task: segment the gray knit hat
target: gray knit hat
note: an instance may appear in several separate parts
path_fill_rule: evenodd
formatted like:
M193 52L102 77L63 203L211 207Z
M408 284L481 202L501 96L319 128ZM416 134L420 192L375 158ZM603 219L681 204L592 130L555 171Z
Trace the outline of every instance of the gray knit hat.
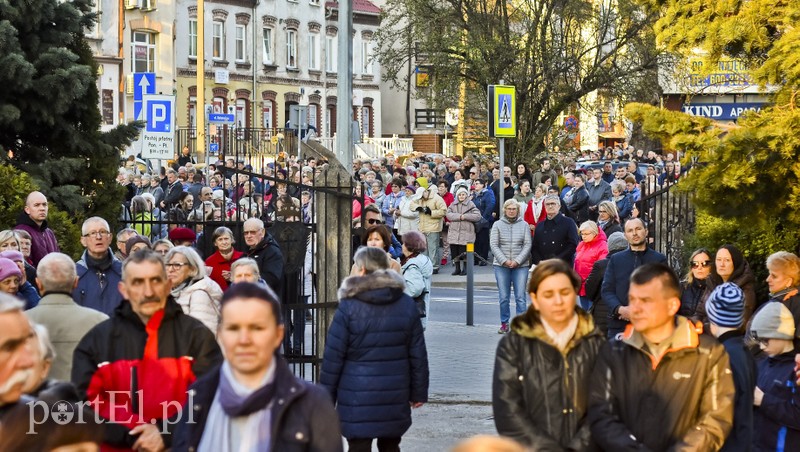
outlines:
M710 295L705 305L708 317L710 322L721 327L732 328L739 328L742 324L744 320L744 295L742 290L735 283L727 282L716 287Z
M788 308L782 302L767 302L755 315L751 324L751 331L756 339L783 339L790 340L794 339L795 329L795 325L793 317Z
M627 240L622 232L613 232L607 239L607 244L608 252L621 251L626 249L629 245Z

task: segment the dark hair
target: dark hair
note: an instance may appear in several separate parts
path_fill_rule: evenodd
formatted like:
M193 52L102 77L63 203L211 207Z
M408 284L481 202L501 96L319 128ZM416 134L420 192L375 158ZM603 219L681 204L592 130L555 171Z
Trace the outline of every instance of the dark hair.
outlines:
M660 279L664 289L668 296L680 297L680 286L678 278L674 271L668 265L661 263L647 263L635 269L630 278L630 284L642 285L646 284L656 279Z
M130 264L139 264L144 262L148 262L158 264L161 268L163 274L166 275L166 267L161 255L149 248L143 248L129 255L122 264L122 270L121 277L122 281L127 281L126 277L127 269Z
M427 248L427 244L425 236L421 233L417 231L409 231L402 235L403 244L407 247L405 248L412 253L419 253L424 252Z
M394 185L399 187L402 191L407 185L401 178L393 178L390 183L390 185Z
M536 293L542 281L551 276L559 274L563 274L567 276L575 289L577 293L581 285L581 278L571 266L561 259L548 259L539 263L531 273L528 282L527 289L528 293Z
M364 213L369 212L378 213L376 214L381 214L380 210L375 203L374 203L367 205L364 209Z
M468 176L463 169L456 169L458 170L454 171L454 174L457 173L461 174L463 180L464 179L468 179Z
M377 232L380 236L384 244L383 249L388 252L390 248L392 242L390 229L385 225L380 224L378 225L374 225L367 228L362 238L361 245L366 246L370 235L374 232Z
M265 302L270 305L273 315L278 325L282 324L281 307L281 303L278 297L271 288L260 285L247 282L241 282L231 285L224 293L220 305L220 318L224 317L224 308L227 303L235 299L250 298L254 298Z

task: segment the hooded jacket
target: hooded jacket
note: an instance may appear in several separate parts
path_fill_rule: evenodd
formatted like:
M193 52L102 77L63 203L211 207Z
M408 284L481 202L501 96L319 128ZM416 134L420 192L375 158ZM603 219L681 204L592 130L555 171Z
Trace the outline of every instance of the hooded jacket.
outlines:
M753 430L754 450L761 451L795 451L800 450L800 393L796 384L796 377L794 372L796 350L772 357L765 357L757 363L757 385L764 393L761 405L754 408L753 421Z
M563 352L558 350L546 333L538 314L530 307L526 313L513 319L511 323L511 333L502 338L497 346L492 389L492 402L495 425L500 435L509 437L538 451L584 450L589 448L591 441L589 427L586 417L591 372L597 355L605 340L602 334L595 328L591 318L587 313L577 310L578 325L574 335Z
M272 399L279 401L271 405L271 439L270 450L286 452L342 452L342 445L338 419L327 393L321 388L293 375L282 355L276 354L273 359L277 360L275 379L275 392ZM192 385L189 391L193 398L193 404L185 406L175 433L172 451L177 452L196 451L200 444L207 421L209 412L220 383L220 367L217 367ZM187 422L191 418L195 422Z
M30 259L33 265L37 266L39 261L46 255L53 252L59 252L59 246L54 233L50 228L46 219L39 226L34 222L26 212L22 211L17 218L17 224L14 229L23 230L27 232L31 237L31 250Z
M481 218L481 214L473 202L468 198L463 202L455 201L448 207L446 217L450 224L447 236L447 242L451 245L466 245L467 243L474 242L476 237L475 225Z
M419 232L424 233L430 233L441 232L443 227L443 220L447 211L447 207L442 197L438 195L437 187L435 185L426 190L427 198L423 197L414 201L412 196L410 209L415 210L420 207L430 209L430 213L420 212L419 219Z
M196 377L204 374L222 361L221 353L212 333L199 321L185 314L171 296L167 301L164 309L154 314L145 326L126 300L114 311L111 318L98 324L85 335L76 348L73 357L72 380L82 398L91 401L97 398L101 403L91 405L102 416L108 420L111 399L115 396L114 413L120 422L105 421L104 443L113 447L130 448L137 438L128 433L134 424L145 422L152 418L162 419L163 410L162 401L176 401L182 405L185 401L186 390ZM142 397L132 400L128 394L141 390ZM171 441L171 434L161 434L168 448ZM137 408L133 400L143 402ZM152 338L148 329L157 333ZM175 410L176 414L180 408L172 404ZM140 419L137 413L142 413L144 418Z
M258 263L261 276L274 291L280 295L282 290L282 281L284 274L284 262L282 252L278 243L270 233L265 231L265 237L253 249L247 250L247 257L254 259Z
M345 279L339 290L340 302L328 331L320 377L320 382L333 397L340 417L343 437L349 438L401 437L411 425L410 402L426 402L428 398L429 373L427 353L421 323L414 301L403 293L404 284L401 276L390 270L381 270L365 276L352 276Z
M582 281L579 293L580 296L586 296L586 282L592 270L594 263L604 258L608 255L607 238L602 229L598 229L598 234L592 241L588 242L581 241L577 246L576 250L574 266Z
M655 451L678 450L708 451L719 450L732 427L735 389L726 350L713 337L700 334L701 330L684 317L675 317L676 329L669 339L671 346L660 356L654 356L648 351L643 337L629 325L621 340L611 340L601 349L593 372L589 406L589 419L593 438L604 451Z

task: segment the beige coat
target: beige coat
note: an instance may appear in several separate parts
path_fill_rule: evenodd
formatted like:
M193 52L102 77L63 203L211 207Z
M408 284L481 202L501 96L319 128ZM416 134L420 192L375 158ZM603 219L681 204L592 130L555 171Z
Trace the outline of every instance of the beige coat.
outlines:
M431 209L431 214L420 213L419 218L419 232L423 233L441 232L443 227L443 219L447 212L447 206L443 199L435 191L437 187L433 186L432 190L428 190L428 199L422 198L411 202L410 208L413 212L417 207L427 207Z
M472 201L468 199L461 203L456 200L448 207L446 217L449 220L450 224L447 236L448 243L452 245L465 245L471 242L475 242L476 235L475 228L475 223L481 219L481 213Z

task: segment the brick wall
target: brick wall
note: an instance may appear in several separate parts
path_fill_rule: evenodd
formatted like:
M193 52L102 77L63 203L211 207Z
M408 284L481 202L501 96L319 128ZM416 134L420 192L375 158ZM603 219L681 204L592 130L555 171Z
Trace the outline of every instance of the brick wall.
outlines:
M441 145L441 138L439 135L431 134L414 134L412 136L414 140L413 143L414 151L426 153L441 153L442 148Z

